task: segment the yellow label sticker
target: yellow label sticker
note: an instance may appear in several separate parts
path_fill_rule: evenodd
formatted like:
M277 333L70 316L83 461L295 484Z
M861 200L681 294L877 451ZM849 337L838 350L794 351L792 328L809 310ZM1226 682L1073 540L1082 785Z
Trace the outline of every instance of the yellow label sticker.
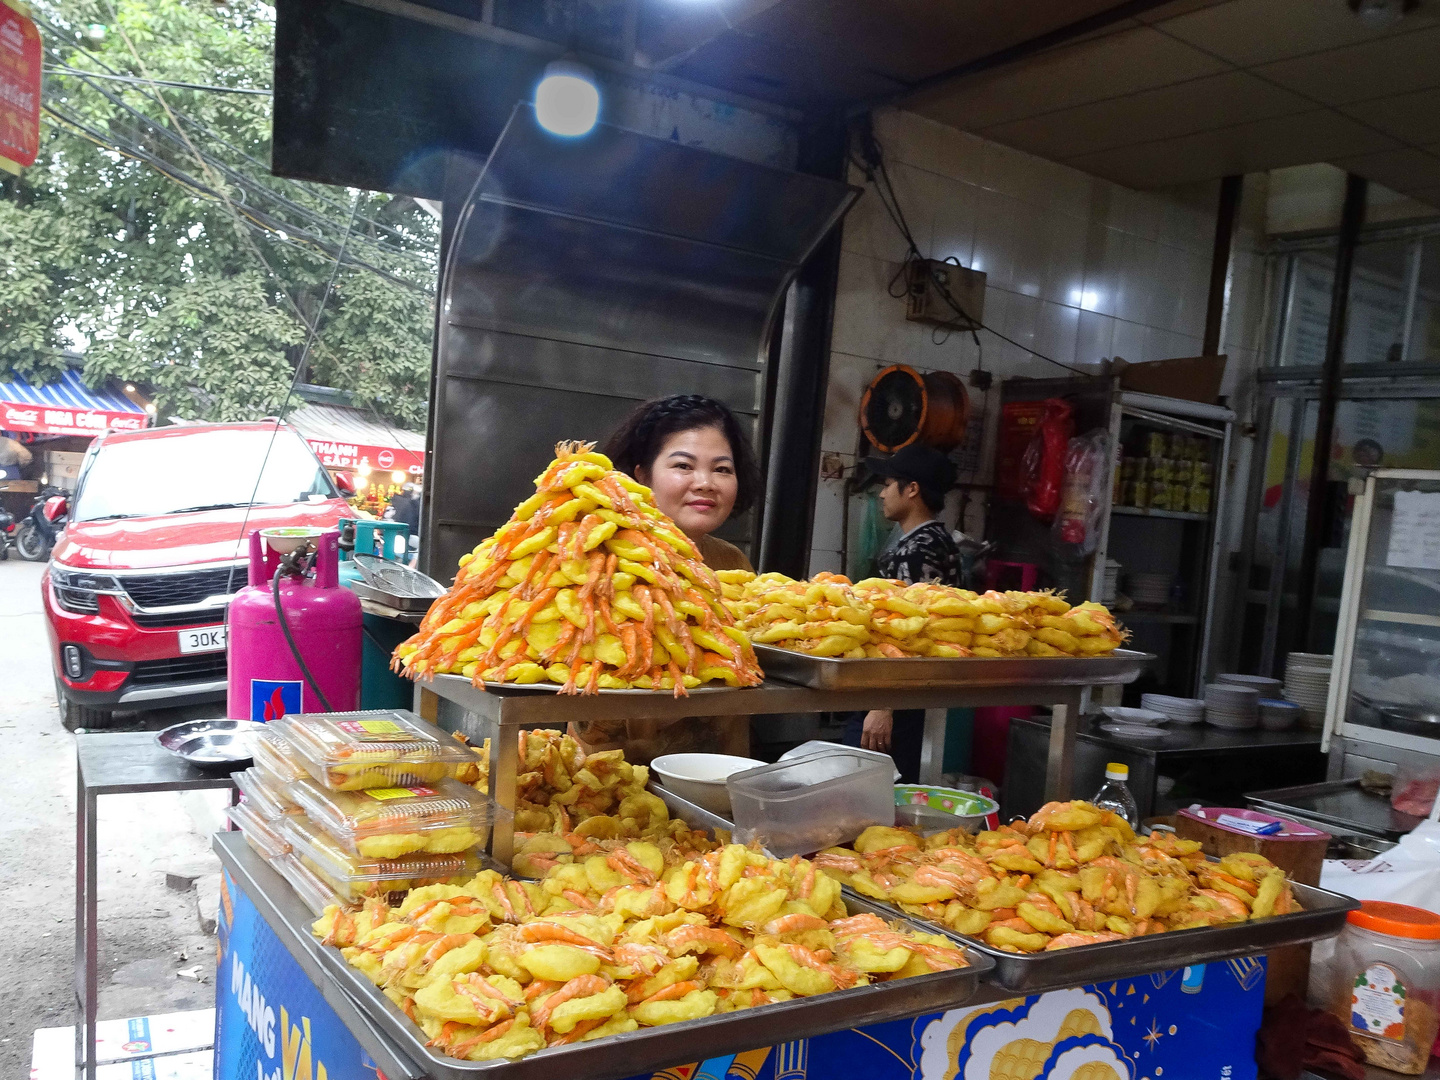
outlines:
M353 721L338 721L335 726L348 733L355 734L361 732L380 735L398 735L404 733L404 729L393 721L389 720L357 720Z
M421 787L391 787L368 789L365 793L378 800L388 800L435 794L433 789Z

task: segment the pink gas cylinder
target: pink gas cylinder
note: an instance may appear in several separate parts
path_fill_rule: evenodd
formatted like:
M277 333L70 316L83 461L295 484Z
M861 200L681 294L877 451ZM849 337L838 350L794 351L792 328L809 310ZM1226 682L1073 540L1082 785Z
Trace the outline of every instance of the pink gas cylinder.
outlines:
M279 552L256 531L250 534L249 586L237 592L228 610L228 717L266 722L287 714L332 711L355 711L359 706L361 675L363 614L359 597L338 583L338 531L327 531L300 541L290 535L276 542L281 546L297 546L291 553ZM274 580L280 572L277 613ZM288 641L280 615L289 629Z

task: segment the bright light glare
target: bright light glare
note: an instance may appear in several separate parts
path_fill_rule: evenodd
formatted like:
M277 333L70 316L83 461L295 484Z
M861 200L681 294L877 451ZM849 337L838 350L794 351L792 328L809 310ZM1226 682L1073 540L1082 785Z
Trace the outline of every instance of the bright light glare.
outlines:
M1071 290L1071 302L1086 310L1094 310L1098 307L1099 297L1098 292L1089 290Z
M588 133L597 122L599 106L599 93L591 69L572 61L557 60L546 66L545 73L536 90L535 105L537 119L541 126L556 135L575 137Z
M401 484L405 479L405 474L400 471L393 471L391 474L391 481L395 484Z

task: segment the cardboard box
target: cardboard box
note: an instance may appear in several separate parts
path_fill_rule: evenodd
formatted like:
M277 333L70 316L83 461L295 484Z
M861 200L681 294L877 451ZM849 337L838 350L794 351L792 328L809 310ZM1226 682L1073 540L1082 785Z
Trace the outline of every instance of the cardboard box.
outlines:
M1119 374L1122 389L1212 404L1217 403L1228 356L1216 355L1169 359L1138 363L1129 363L1118 357L1114 360L1112 370Z

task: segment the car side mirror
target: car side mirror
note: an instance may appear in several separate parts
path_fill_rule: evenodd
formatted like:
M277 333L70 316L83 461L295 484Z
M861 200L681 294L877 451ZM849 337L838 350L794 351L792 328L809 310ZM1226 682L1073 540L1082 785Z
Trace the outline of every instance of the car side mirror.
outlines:
M337 473L334 477L334 481L337 488L346 498L354 497L357 493L358 489L352 477L347 473Z
M47 499L43 505L43 512L48 521L53 523L68 512L68 499L64 496L54 496Z

